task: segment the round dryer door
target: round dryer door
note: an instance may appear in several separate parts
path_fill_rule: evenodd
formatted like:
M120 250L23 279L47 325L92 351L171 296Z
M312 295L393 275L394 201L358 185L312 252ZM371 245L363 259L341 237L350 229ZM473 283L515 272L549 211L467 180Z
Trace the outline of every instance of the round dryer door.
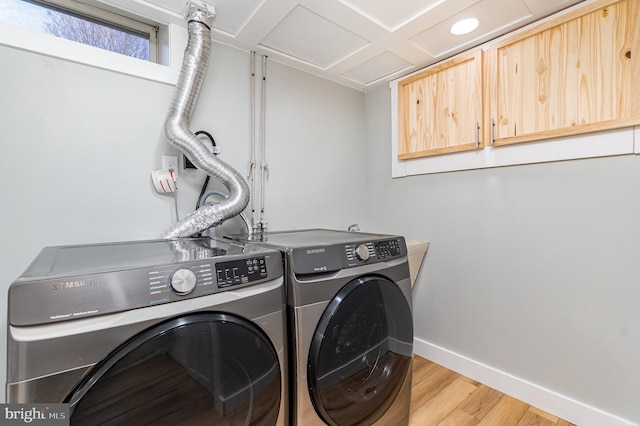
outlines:
M272 344L260 329L246 320L231 315L214 313L199 313L173 319L146 330L119 348L90 372L67 399L72 408L71 424L86 425L105 424L128 425L146 424L163 425L221 425L276 424L280 407L281 385L281 373L277 354Z
M384 277L361 277L346 285L331 301L320 319L311 344L308 362L308 383L312 401L320 417L329 425L370 425L384 415L394 401L405 381L411 362L413 347L413 326L410 306L399 287Z

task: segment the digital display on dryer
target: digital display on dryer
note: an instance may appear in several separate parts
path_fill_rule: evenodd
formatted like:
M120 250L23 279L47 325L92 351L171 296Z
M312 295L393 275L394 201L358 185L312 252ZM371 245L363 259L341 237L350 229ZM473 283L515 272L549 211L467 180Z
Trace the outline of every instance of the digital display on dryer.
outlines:
M218 288L226 288L231 286L245 284L262 279L267 278L267 270L265 257L256 257L252 258L223 262L216 264L216 275Z
M390 240L386 241L380 241L375 244L375 248L376 254L379 259L386 259L386 258L399 256L401 253L400 244L398 240Z

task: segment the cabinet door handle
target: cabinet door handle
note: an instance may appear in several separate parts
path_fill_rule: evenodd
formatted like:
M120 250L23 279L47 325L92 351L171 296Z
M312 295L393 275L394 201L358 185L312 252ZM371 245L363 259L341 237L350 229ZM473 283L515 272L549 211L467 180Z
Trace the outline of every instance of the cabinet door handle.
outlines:
M490 145L492 146L494 145L495 137L494 132L495 124L495 120L493 119L491 119L490 128Z
M476 143L475 147L476 149L479 148L480 143L479 134L480 126L479 122L476 122L475 133L475 143Z

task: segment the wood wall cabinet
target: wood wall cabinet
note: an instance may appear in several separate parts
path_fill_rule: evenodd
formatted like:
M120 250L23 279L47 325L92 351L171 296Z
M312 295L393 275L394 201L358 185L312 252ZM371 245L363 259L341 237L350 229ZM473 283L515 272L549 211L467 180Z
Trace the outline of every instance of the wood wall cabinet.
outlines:
M481 48L457 57L427 69L398 83L398 98L399 140L398 159L407 159L482 148L482 139L479 127L482 121L483 101L482 78L483 69L482 62L483 53Z
M494 124L492 132L485 130L485 138L497 145L503 145L629 126L640 124L640 0L600 0L492 45L487 52L488 102L487 109Z
M431 67L398 82L398 159L402 160L477 149L490 145L499 146L640 125L640 0L598 0L508 37Z

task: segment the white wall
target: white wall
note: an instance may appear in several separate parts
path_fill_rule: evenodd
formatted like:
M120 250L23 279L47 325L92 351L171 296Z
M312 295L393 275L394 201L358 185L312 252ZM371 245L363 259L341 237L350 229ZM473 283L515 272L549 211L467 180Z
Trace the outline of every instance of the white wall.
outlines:
M391 165L389 88L381 88L366 95L366 115L368 142L369 229L401 234L409 238L430 241L429 249L414 291L415 332L418 343L417 350L486 380L488 385L516 389L522 397L581 425L625 424L623 419L640 424L640 285L640 229L637 225L640 214L640 156L625 156L457 172L390 179Z
M266 195L267 219L271 230L312 227L343 228L358 221L365 230L397 233L431 243L415 292L416 337L427 347L438 348L592 408L605 411L605 419L624 418L640 424L640 334L639 285L640 229L635 225L640 215L640 195L635 185L640 179L640 157L626 156L390 179L390 107L387 87L365 95L272 62L268 64L267 155L270 171ZM160 154L175 152L164 139L162 125L173 91L171 86L0 46L0 108L4 183L0 192L0 224L3 240L0 250L0 318L4 344L6 323L6 290L43 246L155 238L174 220L172 198L154 193L148 172L160 167ZM192 122L192 130L212 130L222 150L221 157L246 175L249 161L249 53L214 43L211 64ZM185 172L180 182L180 214L191 211L203 177L199 172ZM571 421L574 412L564 413L565 404L555 411Z
M0 228L3 241L0 250L0 325L3 349L6 341L6 296L8 287L44 246L157 238L175 220L173 198L155 193L149 173L161 166L161 154L176 154L163 135L164 119L174 91L172 86L78 64L0 45L0 107L3 167L0 194ZM346 228L349 224L366 220L365 162L351 161L364 151L364 94L269 61L267 99L267 160L271 168L266 191L266 216L270 230L313 227ZM213 43L211 62L191 124L191 129L211 131L221 149L221 157L245 176L248 172L250 145L250 53ZM204 177L199 172L188 171L179 180L180 215L192 211ZM5 383L5 349L0 352L0 382Z

